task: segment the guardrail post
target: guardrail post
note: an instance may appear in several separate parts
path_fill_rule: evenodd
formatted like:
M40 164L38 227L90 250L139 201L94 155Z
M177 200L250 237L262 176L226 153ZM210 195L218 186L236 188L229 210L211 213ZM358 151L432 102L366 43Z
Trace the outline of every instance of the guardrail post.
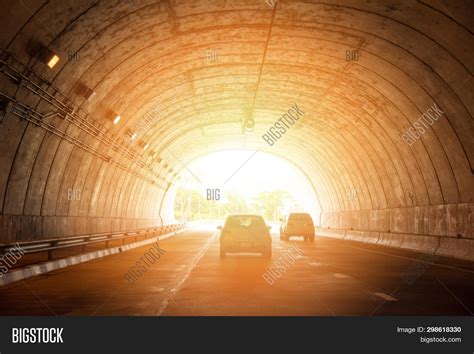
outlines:
M53 258L53 251L54 250L50 249L47 251L48 259L48 260L52 260ZM53 247L57 246L57 242L55 241L51 243L51 247Z

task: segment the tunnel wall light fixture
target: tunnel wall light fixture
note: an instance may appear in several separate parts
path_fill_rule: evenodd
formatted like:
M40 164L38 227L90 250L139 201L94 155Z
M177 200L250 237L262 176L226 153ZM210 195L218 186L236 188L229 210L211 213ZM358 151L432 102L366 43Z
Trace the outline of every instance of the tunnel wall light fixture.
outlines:
M149 144L145 144L143 148L143 150L147 150L149 146Z
M132 132L131 139L132 141L136 139L137 138L137 134L135 131L133 134Z
M48 48L46 47L42 47L39 57L40 61L42 62L51 69L53 69L60 60L60 57L54 52Z
M116 116L113 121L114 125L118 124L121 118L121 117L120 115L116 115Z
M94 99L96 96L97 95L95 91L91 89L89 89L86 93L84 97L85 97L88 102L91 103Z
M95 91L83 83L79 82L77 85L76 92L78 94L85 98L90 104L95 98L96 96L97 95Z
M246 118L248 119L245 119L242 125L242 132L244 133L248 133L253 132L255 125L255 120L251 118Z

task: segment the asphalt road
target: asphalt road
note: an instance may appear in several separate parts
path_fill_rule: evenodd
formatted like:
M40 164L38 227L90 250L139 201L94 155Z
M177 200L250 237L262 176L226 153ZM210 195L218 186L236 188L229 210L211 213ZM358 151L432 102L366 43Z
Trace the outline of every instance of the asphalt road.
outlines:
M93 316L116 315L176 316L201 315L277 315L344 316L398 315L472 315L474 310L474 263L354 242L320 238L313 243L304 242L301 238L282 242L277 235L273 235L273 257L269 261L257 255L237 254L220 260L218 233L210 230L193 230L159 242L164 253L145 264L146 272L131 283L124 276L141 257L150 252L151 245L74 266L0 287L0 315L78 315Z

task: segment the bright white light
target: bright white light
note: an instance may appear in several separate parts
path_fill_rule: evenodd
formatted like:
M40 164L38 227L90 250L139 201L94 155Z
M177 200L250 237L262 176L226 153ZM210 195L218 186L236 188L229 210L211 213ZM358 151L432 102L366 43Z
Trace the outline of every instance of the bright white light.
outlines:
M149 144L146 144L143 149L144 150L146 150L149 146Z
M47 64L47 66L51 69L53 69L56 64L58 63L60 59L58 55L54 54L49 60Z
M115 126L119 121L120 121L121 117L120 115L117 115L114 120L113 122Z
M132 137L131 135L131 140L133 140L137 137L137 133L135 133L137 132L133 133Z
M316 194L306 176L291 163L274 155L260 152L238 150L213 153L195 160L187 165L188 169L203 182L202 186L186 169L182 172L188 182L186 186L200 190L204 193L207 188L220 188L222 199L224 199L226 192L236 193L248 200L252 199L262 192L270 192L278 190L282 190L291 194L306 211L311 213L315 218L319 217L319 207ZM294 211L289 204L284 212Z

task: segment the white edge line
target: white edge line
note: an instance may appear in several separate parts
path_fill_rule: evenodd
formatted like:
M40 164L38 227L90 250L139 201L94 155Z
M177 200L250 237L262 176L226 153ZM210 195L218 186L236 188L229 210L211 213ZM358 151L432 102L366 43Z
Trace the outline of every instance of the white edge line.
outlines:
M375 292L377 293L372 293L375 295L387 301L398 301L398 299L387 294L383 293Z

